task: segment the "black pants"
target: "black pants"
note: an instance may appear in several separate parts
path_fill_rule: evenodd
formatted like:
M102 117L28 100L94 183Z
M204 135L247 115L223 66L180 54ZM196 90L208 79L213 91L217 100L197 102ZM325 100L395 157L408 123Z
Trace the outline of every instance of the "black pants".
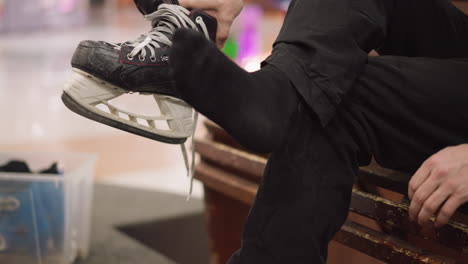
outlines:
M359 166L368 164L372 155L382 167L413 173L425 159L444 147L468 142L468 18L446 0L293 0L272 54L266 62L279 68L289 76L303 100L290 121L287 136L279 149L271 154L256 200L245 224L241 249L233 255L229 264L280 264L325 263L328 243L346 219L350 201L353 178ZM375 48L387 56L367 57L367 52Z

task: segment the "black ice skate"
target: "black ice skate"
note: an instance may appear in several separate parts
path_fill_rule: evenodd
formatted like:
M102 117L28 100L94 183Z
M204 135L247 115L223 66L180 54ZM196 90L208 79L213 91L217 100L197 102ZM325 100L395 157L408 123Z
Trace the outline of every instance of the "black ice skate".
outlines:
M168 63L172 36L177 28L188 28L198 31L211 40L215 39L217 24L216 20L201 10L188 10L176 4L171 0L151 0L153 4L146 7L139 6L140 12L149 12L154 7L158 10L144 17L152 22L153 29L148 33L141 36L135 41L116 44L100 41L84 41L79 44L72 59L73 76L64 89L62 99L67 107L78 114L101 123L138 135L166 143L181 144L194 133L196 122L196 112L181 99L169 76L169 67ZM127 93L137 93L154 96L160 111L161 116L145 116L132 113L113 106L109 101ZM100 110L97 105L105 105L109 111ZM158 127L161 121L168 125Z

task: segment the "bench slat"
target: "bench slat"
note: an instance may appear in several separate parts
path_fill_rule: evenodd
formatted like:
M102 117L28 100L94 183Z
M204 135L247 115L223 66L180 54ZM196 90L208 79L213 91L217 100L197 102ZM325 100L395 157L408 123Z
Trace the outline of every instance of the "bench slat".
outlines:
M452 222L439 229L433 234L422 232L421 228L415 223L411 223L408 218L408 206L404 204L398 204L384 198L357 190L353 190L350 212L351 211L377 221L388 226L404 231L405 233L417 235L427 239L430 239L450 248L456 249L463 253L468 253L468 227L460 223Z
M266 165L267 159L247 152L236 149L227 145L207 140L196 140L196 151L204 158L223 167L240 172L241 174L248 174L250 179L258 183L260 183L262 175Z
M405 195L407 194L408 187L408 183L411 177L411 176L403 173L390 170L379 167L374 164L364 167L359 168L358 176L361 181L367 183L379 186L398 193Z
M335 236L336 241L361 252L390 264L413 263L420 263L443 264L456 263L456 261L451 259L431 254L415 247L406 242L394 238L390 236L371 229L353 222L347 222Z
M252 182L238 177L234 174L225 171L216 167L210 165L204 162L197 165L195 173L195 178L203 182L206 186L224 194L229 197L242 202L248 205L252 205L258 188L258 184Z

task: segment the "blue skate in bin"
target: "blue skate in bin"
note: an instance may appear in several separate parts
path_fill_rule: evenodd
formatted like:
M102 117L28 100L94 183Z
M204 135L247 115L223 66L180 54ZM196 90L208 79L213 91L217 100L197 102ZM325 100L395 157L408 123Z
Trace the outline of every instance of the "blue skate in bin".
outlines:
M5 180L0 182L0 261L2 255L8 255L10 261L12 256L30 257L33 259L43 259L49 255L53 255L63 243L64 221L64 204L63 187L61 183L54 184L49 182L31 181L7 181ZM14 161L0 168L0 172L19 173L18 177L25 173L31 173L27 165L23 162ZM58 173L56 163L48 169L39 173L49 173L53 177L57 177Z

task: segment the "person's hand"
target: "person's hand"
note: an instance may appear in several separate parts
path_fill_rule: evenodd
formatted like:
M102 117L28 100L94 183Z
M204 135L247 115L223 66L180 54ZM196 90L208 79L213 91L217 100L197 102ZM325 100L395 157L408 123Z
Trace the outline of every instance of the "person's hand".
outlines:
M240 13L243 7L243 0L179 0L180 5L186 8L192 8L201 9L205 11L216 18L218 22L218 26L216 43L219 48L222 48L227 39L228 38L231 26L234 20Z
M414 175L409 183L408 195L411 200L409 212L410 219L414 221L417 219L418 223L423 226L428 226L430 223L430 218L437 213L435 226L440 227L446 224L458 207L468 201L468 144L445 148L426 160Z

